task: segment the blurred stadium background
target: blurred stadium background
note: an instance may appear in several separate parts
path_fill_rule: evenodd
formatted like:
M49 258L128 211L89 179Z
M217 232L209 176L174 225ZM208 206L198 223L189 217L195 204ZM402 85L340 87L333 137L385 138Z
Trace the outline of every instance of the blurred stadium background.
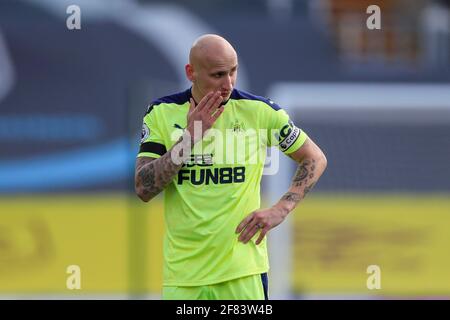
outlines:
M202 33L219 33L237 48L241 66L237 87L271 98L288 109L295 122L313 137L328 155L328 169L316 188L281 227L270 235L272 297L289 299L346 298L382 299L391 298L450 298L450 232L450 1L362 0L256 0L238 2L197 0L190 1L60 0L0 0L0 298L160 298L163 219L161 198L143 205L133 193L133 172L144 108L152 99L189 86L183 72L191 42ZM289 185L294 165L283 158L278 175L263 178L264 204L269 205ZM66 8L74 3L81 8L81 30L66 29ZM367 7L374 4L381 8L381 30L366 29ZM368 265L378 265L381 270L381 290L369 290L366 286ZM68 265L80 265L82 290L67 290Z

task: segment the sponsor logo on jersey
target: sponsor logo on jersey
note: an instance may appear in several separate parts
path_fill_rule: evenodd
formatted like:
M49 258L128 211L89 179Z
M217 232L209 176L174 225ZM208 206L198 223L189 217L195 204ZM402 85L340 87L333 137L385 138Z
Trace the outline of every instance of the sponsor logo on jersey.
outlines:
M178 173L177 185L182 185L186 181L190 181L191 184L195 185L199 185L206 184L204 185L215 184L222 184L241 183L245 181L245 167L225 167L221 168L204 168L187 170L182 168Z
M183 167L192 167L196 165L201 166L212 166L213 164L213 154L191 154L189 160L184 163Z
M199 185L240 183L245 181L245 166L233 167L211 168L204 168L213 166L213 154L192 154L189 159L178 173L177 180L177 184L181 185L185 182L189 182L194 185Z

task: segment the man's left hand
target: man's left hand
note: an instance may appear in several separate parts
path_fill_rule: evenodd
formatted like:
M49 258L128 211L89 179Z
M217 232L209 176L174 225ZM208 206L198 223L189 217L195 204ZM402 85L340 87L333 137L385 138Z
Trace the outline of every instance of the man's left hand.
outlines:
M269 230L277 226L284 220L288 213L284 210L278 207L274 206L267 209L257 210L253 212L244 219L239 225L236 230L236 233L240 233L239 237L239 241L246 243L260 230L260 235L256 241L256 245L259 245Z

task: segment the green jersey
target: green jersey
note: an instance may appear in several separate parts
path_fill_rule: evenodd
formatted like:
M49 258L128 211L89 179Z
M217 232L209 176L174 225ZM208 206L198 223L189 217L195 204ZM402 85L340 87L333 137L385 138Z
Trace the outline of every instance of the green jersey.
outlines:
M271 100L234 89L230 98L224 106L224 111L204 138L193 147L191 155L165 190L164 282L164 286L197 286L217 283L255 274L267 272L269 267L266 243L265 239L259 245L255 244L259 232L246 245L238 241L238 235L235 231L240 222L251 213L260 208L260 183L265 164L267 147L277 145L282 152L289 154L299 149L307 139L307 135L290 121L288 114ZM189 90L159 99L150 104L144 117L141 145L138 157L146 157L159 158L176 143L182 134L187 122L187 114L190 106L191 90Z

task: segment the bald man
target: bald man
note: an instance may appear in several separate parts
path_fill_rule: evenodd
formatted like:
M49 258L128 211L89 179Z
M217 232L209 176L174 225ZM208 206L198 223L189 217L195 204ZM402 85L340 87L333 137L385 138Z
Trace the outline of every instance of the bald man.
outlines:
M185 66L186 76L192 83L191 88L153 101L148 107L144 119L140 149L136 160L135 177L135 189L138 196L147 203L164 189L165 217L163 299L268 299L268 284L267 273L269 268L266 238L268 231L280 224L314 186L325 169L327 160L320 148L300 129L294 125L285 111L271 100L235 89L238 66L238 60L236 52L230 43L220 36L207 34L197 39L190 50L189 63ZM264 167L266 148L274 145L299 164L291 185L284 196L270 208L260 208L260 182Z

